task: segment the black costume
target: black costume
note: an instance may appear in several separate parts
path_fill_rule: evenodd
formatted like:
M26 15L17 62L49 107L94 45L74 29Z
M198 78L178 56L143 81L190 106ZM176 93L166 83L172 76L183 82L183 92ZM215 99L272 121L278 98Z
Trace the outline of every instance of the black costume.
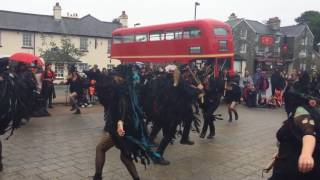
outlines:
M210 132L208 138L212 138L215 134L215 127L214 125L215 117L213 114L217 109L220 103L221 98L223 94L224 88L224 82L218 79L216 79L211 75L205 84L205 89L204 87L205 92L204 101L203 105L200 101L200 106L203 110L203 116L204 122L202 130L200 137L203 138L205 137L208 128L209 126Z
M0 135L4 135L6 132L11 131L10 136L12 135L14 130L18 128L22 125L22 119L29 120L35 100L35 95L34 94L36 90L35 80L32 73L28 68L26 64L20 63L14 67L12 67L12 71L10 71L6 68L10 63L1 61L0 64ZM0 172L2 169L2 145L0 140Z
M241 94L241 89L237 83L233 81L231 82L230 82L227 88L225 95L225 101L228 106L229 122L232 122L233 118L232 117L232 112L234 112L235 118L235 120L238 120L238 114L235 108L236 104L240 102Z
M117 82L116 77L102 75L97 78L97 94L101 103L102 103L105 109L105 125L104 129L105 133L104 138L97 146L96 163L96 173L94 178L95 180L102 179L101 175L105 159L105 152L115 145L121 152L121 159L134 179L137 180L140 178L132 161L140 159L141 163L145 165L149 163L149 156L153 159L160 158L160 155L152 151L144 128L145 126L143 119L143 115L140 107L136 89L138 85L133 82L132 66L121 65L117 67L117 74L114 76L121 76L124 80L124 82ZM126 134L122 137L117 133L118 123L121 119Z
M67 83L71 86L69 86L70 96L70 101L72 105L72 107L71 111L75 110L77 111L73 114L79 114L81 113L80 108L78 103L84 92L84 90L83 81L81 79L79 74L74 71L72 74L71 78L69 78ZM76 95L74 94L75 92L76 94ZM75 76L77 77L74 77Z
M158 92L158 96L154 102L154 109L159 116L157 117L150 135L152 141L162 128L164 136L161 141L157 151L162 155L163 155L166 148L176 134L177 126L183 122L184 130L182 134L181 143L188 140L188 136L190 131L190 127L193 120L195 120L192 109L192 105L196 97L201 93L199 89L193 87L186 81L181 78L177 86L174 86L174 82L172 74L167 74L160 79Z
M318 180L320 177L320 113L319 109L310 107L309 104L309 99L317 99L308 95L309 78L307 74L303 73L299 81L292 85L288 86L285 92L285 100L286 110L288 114L288 118L277 132L277 138L279 142L279 151L274 166L273 174L270 180L284 180L288 179L293 180ZM313 155L314 163L314 167L312 171L307 173L301 173L298 169L298 163L302 148L302 138L306 135L310 135L316 137L316 146Z
M241 94L241 89L238 84L237 84L233 82L233 83L230 84L231 89L226 90L225 99L226 104L231 104L233 102L240 102Z

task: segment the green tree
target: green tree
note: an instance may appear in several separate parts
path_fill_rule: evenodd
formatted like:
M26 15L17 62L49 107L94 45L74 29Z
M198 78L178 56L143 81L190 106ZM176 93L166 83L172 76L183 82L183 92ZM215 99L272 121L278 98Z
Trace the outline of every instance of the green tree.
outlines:
M320 41L320 12L318 11L307 11L303 13L302 13L300 17L296 18L295 21L300 24L306 23L309 27L313 33L315 37L314 42L314 46L317 50L318 49L317 45Z
M46 62L50 62L66 64L73 64L77 62L80 62L80 58L85 55L85 52L84 52L77 48L75 46L72 42L71 44L71 40L67 38L62 38L61 41L61 47L60 47L54 42L50 42L49 44L49 48L44 50L45 49L40 48L39 51L40 51L40 55Z

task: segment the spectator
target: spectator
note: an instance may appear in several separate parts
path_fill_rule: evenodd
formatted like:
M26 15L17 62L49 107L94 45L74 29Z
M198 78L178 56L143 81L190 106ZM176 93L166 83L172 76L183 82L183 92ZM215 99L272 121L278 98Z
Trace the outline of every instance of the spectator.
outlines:
M108 72L106 68L103 68L102 71L103 76L104 75L108 75Z
M282 90L284 89L285 85L285 81L283 77L281 75L279 70L277 69L275 69L275 70L271 77L271 83L272 95L273 97L275 93L275 89Z
M258 68L257 67L256 72L253 76L252 78L253 82L254 85L257 90L258 88L257 84L259 80L261 77L261 70L262 69Z
M101 75L101 72L98 67L99 66L95 64L89 71L88 71L84 73L88 76L89 80L97 80L97 79L99 75L100 73Z
M253 81L251 76L249 72L249 71L246 70L244 75L241 79L240 82L240 86L243 92L243 89L249 85L249 84L253 84Z
M258 96L258 100L259 104L266 104L266 92L269 87L269 83L266 72L261 72L260 78L257 82L257 83L256 87L257 85Z
M50 108L54 108L52 106L52 99L55 98L54 85L54 83L53 82L56 76L56 75L52 70L52 64L50 63L48 63L45 68L45 70L42 75L43 80L42 87L42 91L46 105L47 106Z

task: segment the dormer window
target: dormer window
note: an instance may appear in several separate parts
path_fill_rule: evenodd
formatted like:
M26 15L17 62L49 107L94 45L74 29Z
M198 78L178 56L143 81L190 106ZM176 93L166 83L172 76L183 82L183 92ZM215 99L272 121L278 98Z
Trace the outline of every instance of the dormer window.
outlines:
M248 32L246 28L245 30L241 30L240 33L240 38L243 39L247 39L247 34Z

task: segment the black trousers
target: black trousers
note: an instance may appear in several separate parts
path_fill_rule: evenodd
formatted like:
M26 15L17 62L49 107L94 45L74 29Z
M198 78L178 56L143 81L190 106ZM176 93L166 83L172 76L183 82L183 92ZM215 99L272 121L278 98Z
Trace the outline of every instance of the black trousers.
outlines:
M164 126L163 129L163 135L164 135L157 150L158 154L159 153L162 157L163 155L165 151L165 150L169 144L172 140L176 132L176 129L178 125L178 121L173 121L171 122L173 123L168 126ZM158 127L157 127L158 132L162 129Z
M43 95L46 103L48 104L45 104L50 106L52 105L52 101L54 92L54 86L52 85L45 85L43 88Z
M215 134L215 127L214 123L213 114L217 109L219 106L220 102L220 98L216 98L218 99L213 99L211 103L208 99L205 103L203 107L203 114L204 122L201 134L206 134L208 127L210 128L210 134Z

